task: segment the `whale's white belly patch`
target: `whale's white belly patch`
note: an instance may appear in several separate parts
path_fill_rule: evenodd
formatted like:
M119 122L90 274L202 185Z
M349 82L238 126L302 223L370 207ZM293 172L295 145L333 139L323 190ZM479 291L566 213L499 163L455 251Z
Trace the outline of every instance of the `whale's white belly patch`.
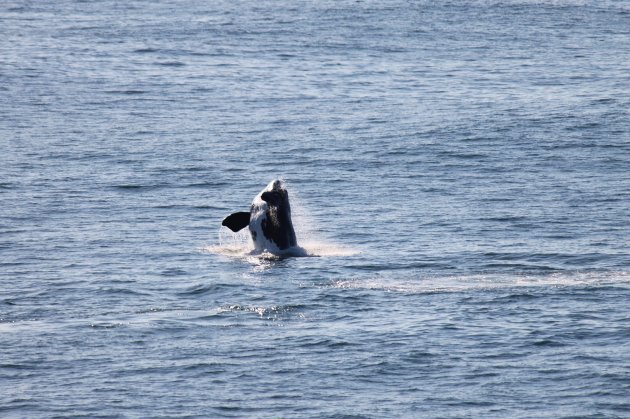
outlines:
M273 253L279 253L280 250L276 243L265 236L263 229L263 223L267 222L267 213L268 207L267 203L257 196L252 204L250 219L249 228L255 249L256 252L263 252L265 251Z

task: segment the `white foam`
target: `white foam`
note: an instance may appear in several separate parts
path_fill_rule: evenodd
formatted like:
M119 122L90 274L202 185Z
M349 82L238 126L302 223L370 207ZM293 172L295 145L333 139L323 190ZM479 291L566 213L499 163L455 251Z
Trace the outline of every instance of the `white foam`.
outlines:
M301 244L303 248L309 256L324 257L344 257L356 255L360 253L358 250L349 247L334 243L325 241L307 241Z
M264 252L257 252L251 242L248 229L237 233L232 233L228 228L221 228L219 232L219 244L206 246L201 249L202 251L229 257L239 258L256 257L264 259L276 259L279 257L344 257L351 256L361 253L357 250L346 246L323 240L308 240L304 242L299 241L299 247L290 249L280 255Z
M512 275L508 274L496 275L427 276L423 278L420 274L414 278L393 278L377 276L366 278L353 278L334 281L332 286L338 288L364 289L411 294L416 294L439 292L458 292L472 290L484 290L535 287L579 287L612 285L619 286L630 286L630 272L622 271L615 272L587 272L555 273L547 275Z
M253 249L248 228L235 233L225 227L220 227L218 233L218 245L211 245L203 247L202 250L211 253L227 256L242 257L250 253Z

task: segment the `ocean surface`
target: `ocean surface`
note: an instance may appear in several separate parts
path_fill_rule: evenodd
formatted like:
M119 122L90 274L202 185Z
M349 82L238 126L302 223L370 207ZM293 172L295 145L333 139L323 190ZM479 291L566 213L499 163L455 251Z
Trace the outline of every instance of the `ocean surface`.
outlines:
M220 417L489 418L630 417L630 2L625 0L315 1L8 1L0 6L0 418L79 417ZM247 210L254 196L274 178L283 178L289 191L298 241L311 257L277 258L252 255L248 235L221 228L221 220L231 212Z

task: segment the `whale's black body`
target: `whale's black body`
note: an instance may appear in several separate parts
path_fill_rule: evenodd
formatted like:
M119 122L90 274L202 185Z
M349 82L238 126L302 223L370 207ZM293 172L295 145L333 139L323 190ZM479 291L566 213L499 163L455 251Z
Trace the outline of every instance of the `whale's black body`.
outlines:
M288 193L281 180L274 180L254 198L249 212L240 212L234 213L224 219L222 225L227 227L236 232L248 226L255 248L255 252L268 252L276 254L284 254L298 247L294 228L292 222Z

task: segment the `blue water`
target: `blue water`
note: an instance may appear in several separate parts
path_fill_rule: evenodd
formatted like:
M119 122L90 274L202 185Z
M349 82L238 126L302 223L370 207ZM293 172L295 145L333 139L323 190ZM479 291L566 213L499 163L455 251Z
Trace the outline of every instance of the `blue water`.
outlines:
M0 417L630 417L630 2L617 0L387 2L175 1L63 1L1 3L0 10ZM250 255L248 237L219 227L226 214L247 209L254 196L276 176L285 179L291 197L298 242L317 257L275 259Z

